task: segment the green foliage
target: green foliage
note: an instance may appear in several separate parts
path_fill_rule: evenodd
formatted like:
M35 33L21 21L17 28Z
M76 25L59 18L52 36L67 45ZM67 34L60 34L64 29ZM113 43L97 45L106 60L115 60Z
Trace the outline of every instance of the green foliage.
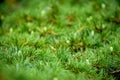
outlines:
M86 0L31 0L27 2L24 0L19 1L15 4L19 4L19 6L11 7L4 3L0 3L0 80L119 80L119 73L112 73L119 70L120 70L120 46L119 48L120 40L120 7L117 0L95 0L97 1L91 0L92 1Z

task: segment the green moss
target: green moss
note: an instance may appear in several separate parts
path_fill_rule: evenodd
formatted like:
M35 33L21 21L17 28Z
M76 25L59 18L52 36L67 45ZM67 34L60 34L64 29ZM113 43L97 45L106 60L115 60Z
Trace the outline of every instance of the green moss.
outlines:
M119 46L120 42L120 14L119 15L120 9L119 4L116 2L119 0L105 0L107 1L101 0L95 0L97 1L91 0L92 1L86 0L81 0L77 1L73 0L65 0L67 1L61 0L32 0L27 2L24 0L19 1L15 4L19 4L19 8L11 7L5 3L0 3L0 79L7 80L114 80L119 79L119 74L111 73L114 71L120 70L120 58L119 60L120 54L120 50Z

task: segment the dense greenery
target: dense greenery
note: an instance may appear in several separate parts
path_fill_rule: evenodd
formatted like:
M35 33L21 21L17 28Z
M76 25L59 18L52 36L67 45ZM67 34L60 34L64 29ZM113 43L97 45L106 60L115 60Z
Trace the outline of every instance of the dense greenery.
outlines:
M6 2L0 4L0 80L118 80L120 76L120 46L120 7L119 0L21 0L14 3L4 3Z

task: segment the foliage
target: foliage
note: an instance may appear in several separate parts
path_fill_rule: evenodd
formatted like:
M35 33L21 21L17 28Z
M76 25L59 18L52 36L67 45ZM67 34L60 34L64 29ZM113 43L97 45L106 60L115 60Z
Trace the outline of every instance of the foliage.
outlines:
M115 0L84 0L29 0L26 5L24 0L19 1L21 2L12 3L16 6L11 6L5 3L0 3L0 80L119 80L120 74L113 74L113 72L120 69L120 46L119 48L120 40L120 8L119 3Z

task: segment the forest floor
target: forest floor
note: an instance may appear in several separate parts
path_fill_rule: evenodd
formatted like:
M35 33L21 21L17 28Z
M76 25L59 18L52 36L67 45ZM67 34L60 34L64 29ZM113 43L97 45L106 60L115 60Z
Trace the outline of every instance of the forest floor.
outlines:
M9 3L11 2L5 3L0 3L0 80L120 80L120 3L115 0L75 0L28 0L30 1L24 0L19 1L21 2Z

